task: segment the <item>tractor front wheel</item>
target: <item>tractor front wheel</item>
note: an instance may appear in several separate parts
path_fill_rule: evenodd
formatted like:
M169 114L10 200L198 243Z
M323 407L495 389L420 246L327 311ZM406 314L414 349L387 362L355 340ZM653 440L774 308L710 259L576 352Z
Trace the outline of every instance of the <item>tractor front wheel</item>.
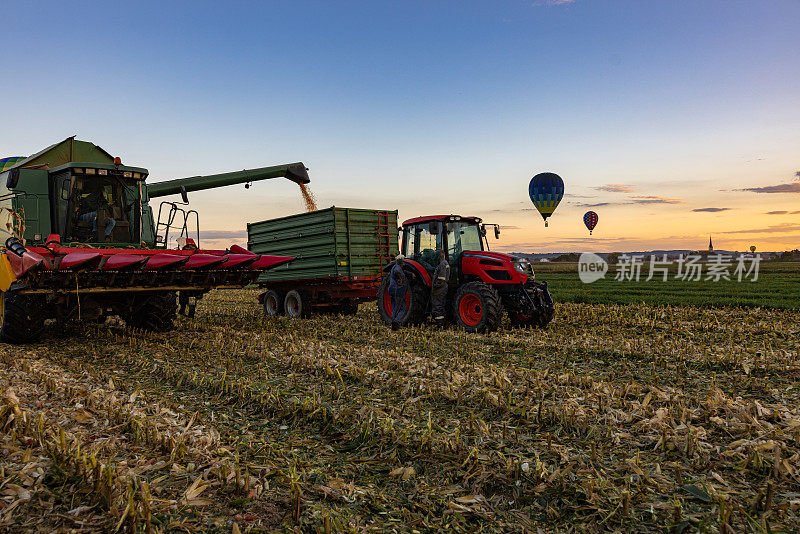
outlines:
M7 291L0 293L0 342L12 344L22 344L36 341L41 335L44 329L45 311L45 298L39 295L22 295Z
M157 332L165 332L174 329L174 321L177 315L176 292L165 292L152 294L143 297L135 298L134 304L130 313L124 318L128 326L145 330Z
M456 321L465 331L480 333L490 332L496 329L500 325L503 311L500 296L494 288L482 282L470 282L463 285L457 290L453 304Z

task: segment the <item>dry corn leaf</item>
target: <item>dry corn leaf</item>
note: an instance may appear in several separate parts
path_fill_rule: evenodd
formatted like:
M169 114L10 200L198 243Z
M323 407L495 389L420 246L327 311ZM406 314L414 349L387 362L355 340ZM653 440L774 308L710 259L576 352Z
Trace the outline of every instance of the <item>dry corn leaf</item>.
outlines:
M205 490L209 487L209 484L204 482L201 478L196 478L186 491L183 498L187 501L194 499L197 497Z
M71 417L77 422L83 424L91 424L95 422L95 419L93 415L84 409L79 409L72 412Z

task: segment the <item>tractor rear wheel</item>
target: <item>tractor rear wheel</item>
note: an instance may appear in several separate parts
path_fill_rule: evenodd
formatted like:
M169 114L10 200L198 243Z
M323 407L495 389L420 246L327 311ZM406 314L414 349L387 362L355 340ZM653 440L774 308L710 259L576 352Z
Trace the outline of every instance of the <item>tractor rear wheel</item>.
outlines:
M164 332L172 330L177 313L176 292L165 292L149 295L136 301L130 314L124 318L128 326L145 330L157 332Z
M402 325L414 325L421 324L425 319L428 300L430 291L417 279L407 274L409 289L406 294L406 315L398 322ZM380 315L385 324L391 325L393 308L391 298L388 290L390 279L390 274L387 274L379 286L377 296L377 304Z
M494 288L482 282L469 282L458 288L453 303L454 313L457 323L467 332L483 333L493 331L500 325L503 311L500 295Z
M41 335L44 329L45 311L45 298L39 295L23 295L7 291L0 293L0 342L12 344L22 344L36 341Z
M263 300L264 316L276 316L284 314L284 305L285 293L274 290L270 290L265 293Z
M291 290L286 293L284 300L284 310L286 315L292 318L305 318L311 315L312 308L311 297L306 291L300 290Z

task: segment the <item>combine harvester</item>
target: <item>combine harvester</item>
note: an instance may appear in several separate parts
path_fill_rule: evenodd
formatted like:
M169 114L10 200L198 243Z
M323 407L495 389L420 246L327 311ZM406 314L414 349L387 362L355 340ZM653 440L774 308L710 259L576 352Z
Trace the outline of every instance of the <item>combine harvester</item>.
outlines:
M117 314L130 326L155 331L170 331L180 302L181 312L193 316L196 300L213 288L241 288L255 281L262 272L291 261L292 257L255 254L235 245L225 250L204 250L199 248L199 217L196 211L180 207L188 204L187 192L213 188L280 177L302 184L310 183L305 165L299 163L146 184L147 169L127 166L95 144L69 138L29 157L0 159L0 234L7 235L0 250L0 342L24 343L36 340L43 332L45 319L99 321ZM181 193L182 202L161 202L155 219L149 201L154 198ZM171 242L177 243L177 249L166 249Z

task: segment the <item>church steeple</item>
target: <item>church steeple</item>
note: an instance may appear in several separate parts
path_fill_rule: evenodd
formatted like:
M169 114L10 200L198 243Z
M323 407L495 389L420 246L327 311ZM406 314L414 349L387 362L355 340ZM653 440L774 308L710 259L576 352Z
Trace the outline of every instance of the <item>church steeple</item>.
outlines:
M710 253L714 251L712 241L711 236L709 237L709 241L708 252Z

